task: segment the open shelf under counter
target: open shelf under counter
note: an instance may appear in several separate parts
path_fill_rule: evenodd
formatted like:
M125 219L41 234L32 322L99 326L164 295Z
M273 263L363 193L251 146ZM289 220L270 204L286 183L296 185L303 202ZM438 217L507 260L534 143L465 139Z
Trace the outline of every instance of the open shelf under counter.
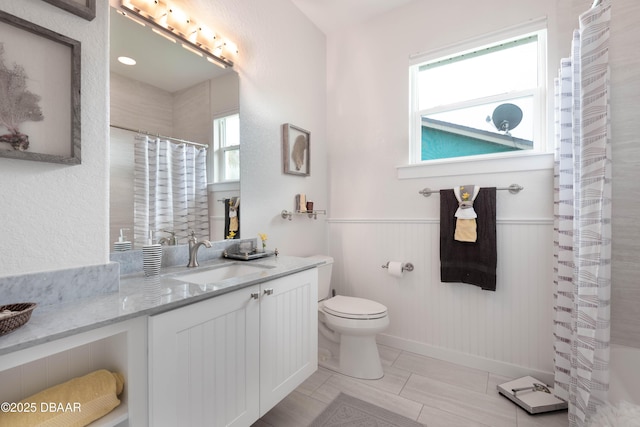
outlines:
M93 427L111 427L131 425L148 425L147 407L138 402L146 402L147 384L147 322L144 316L101 327L6 354L0 356L0 384L12 384L12 386L0 388L0 402L18 402L41 391L100 369L121 373L125 379L124 392L119 397L121 404L108 414L89 425Z

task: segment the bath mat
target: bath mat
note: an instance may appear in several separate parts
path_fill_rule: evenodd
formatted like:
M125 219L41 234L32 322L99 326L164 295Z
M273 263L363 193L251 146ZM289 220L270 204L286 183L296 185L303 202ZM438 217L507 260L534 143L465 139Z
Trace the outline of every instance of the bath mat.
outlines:
M369 403L345 394L341 393L333 401L312 423L310 427L353 427L357 426L378 427L424 427L424 425L415 421Z

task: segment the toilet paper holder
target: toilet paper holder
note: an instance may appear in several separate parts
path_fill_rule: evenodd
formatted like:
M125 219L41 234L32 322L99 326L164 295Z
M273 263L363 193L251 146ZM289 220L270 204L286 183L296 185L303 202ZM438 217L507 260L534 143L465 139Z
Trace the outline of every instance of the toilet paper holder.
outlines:
M402 266L402 270L403 272L406 271L410 272L413 271L414 267L412 263L403 263ZM380 266L383 268L387 269L389 266L389 262L385 263L387 264Z

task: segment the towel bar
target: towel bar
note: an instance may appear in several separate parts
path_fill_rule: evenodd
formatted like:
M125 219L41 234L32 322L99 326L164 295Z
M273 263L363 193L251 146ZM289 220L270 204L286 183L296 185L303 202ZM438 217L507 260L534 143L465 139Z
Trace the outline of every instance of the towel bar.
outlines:
M524 187L517 184L512 184L508 187L495 188L497 189L495 190L507 190L512 194L516 194L523 190L525 188ZM440 190L432 190L429 188L424 188L424 189L417 192L425 197L429 197L431 194L435 193L439 193Z

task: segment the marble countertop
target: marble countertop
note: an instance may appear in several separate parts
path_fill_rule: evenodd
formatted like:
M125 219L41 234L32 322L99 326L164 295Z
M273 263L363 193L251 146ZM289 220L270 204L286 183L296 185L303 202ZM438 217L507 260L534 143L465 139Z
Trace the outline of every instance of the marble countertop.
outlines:
M196 268L174 267L163 269L160 275L153 278L148 278L141 274L130 275L121 277L118 291L68 303L37 307L33 312L29 322L15 331L0 337L0 355L6 354L58 339L137 317L157 314L256 284L312 268L324 262L322 260L279 255L267 257L251 261L238 261L220 259L205 263ZM264 266L255 272L218 281L213 284L201 284L189 283L179 278L181 274L201 272L232 263L243 265L255 265Z

